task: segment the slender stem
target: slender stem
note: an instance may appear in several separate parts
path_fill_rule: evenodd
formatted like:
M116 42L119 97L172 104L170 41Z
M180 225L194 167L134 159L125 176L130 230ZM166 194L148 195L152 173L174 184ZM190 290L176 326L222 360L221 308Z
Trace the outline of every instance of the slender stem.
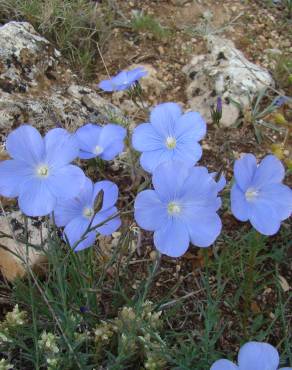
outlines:
M260 238L260 234L253 230L250 241L247 246L250 248L249 253L248 263L245 283L244 285L244 289L243 322L243 327L245 339L248 340L248 319L250 315L250 309L252 301L255 279L255 271L256 259L259 249L261 243Z
M131 135L128 127L127 130L127 143L130 160L131 170L131 179L133 183L135 183L136 175L136 170L135 157L134 152L131 145Z
M36 313L35 300L33 294L33 287L31 275L28 276L29 285L29 289L31 304L32 319L33 327L33 339L35 350L35 366L36 370L39 370L39 355L38 338L38 334L36 318ZM24 218L25 233L26 249L26 253L25 258L26 264L30 264L29 257L29 241L28 234L29 236L28 225L28 219L25 215Z
M142 97L142 93L138 92L137 95L141 103L143 109L146 111L147 109L145 105Z
M143 303L147 295L149 288L153 281L159 268L161 259L161 254L158 250L157 253L156 258L154 263L153 268L145 284L144 291L142 299Z

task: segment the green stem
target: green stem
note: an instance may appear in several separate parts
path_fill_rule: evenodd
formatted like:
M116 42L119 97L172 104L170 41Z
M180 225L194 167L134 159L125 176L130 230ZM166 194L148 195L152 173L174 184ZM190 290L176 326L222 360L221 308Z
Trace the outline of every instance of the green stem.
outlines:
M243 324L244 336L247 341L249 339L248 328L248 319L250 315L250 309L253 297L253 293L255 280L255 273L256 259L261 245L260 234L253 230L252 231L251 239L248 244L249 250L248 266L247 267L246 278L244 286L244 291L243 320Z
M131 145L131 134L129 130L129 128L127 128L127 144L129 153L131 169L131 178L133 183L135 183L136 175L136 170L135 155Z
M145 284L142 298L142 302L144 302L148 293L149 288L153 281L159 268L161 259L161 254L159 251L155 251L157 252L156 258L154 263L153 268Z
M38 370L40 366L39 365L39 356L38 337L38 333L36 317L36 312L35 301L33 293L33 286L32 279L31 275L28 274L29 286L29 291L31 303L32 320L33 326L33 339L35 350L35 366L36 370ZM26 249L26 254L25 258L26 264L30 264L29 257L29 243L28 245L29 240L28 235L29 235L28 224L28 219L25 215L24 218L25 233Z

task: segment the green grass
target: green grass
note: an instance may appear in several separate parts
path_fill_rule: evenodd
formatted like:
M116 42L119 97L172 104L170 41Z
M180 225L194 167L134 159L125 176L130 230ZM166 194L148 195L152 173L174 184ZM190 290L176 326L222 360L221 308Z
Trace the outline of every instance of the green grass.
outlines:
M34 26L36 30L51 41L71 63L76 71L85 78L91 77L95 67L97 58L99 59L97 43L103 48L110 34L114 19L115 13L108 2L103 2L102 6L88 0L50 0L46 1L36 0L0 0L0 21L4 22L11 20L28 21Z
M290 96L292 93L292 58L291 54L287 54L287 55L284 54L279 56L275 57L276 61L276 64L274 69L273 72L274 77L280 87L284 89L286 93Z
M17 303L27 312L25 324L12 327L3 322L0 326L0 333L6 333L10 341L5 341L1 347L2 354L18 368L41 369L45 367L48 360L58 365L49 369L91 369L101 366L111 369L149 369L208 370L215 360L224 356L234 360L239 346L249 340L265 341L277 345L284 362L292 361L290 344L292 339L289 330L289 308L292 296L283 292L279 282L279 274L290 267L286 257L288 249L291 245L291 230L284 224L281 234L270 243L268 238L259 237L244 227L231 235L221 234L213 256L209 256L205 249L203 266L193 275L197 285L179 280L158 292L156 288L156 282L165 283L164 271L168 264L167 259L144 262L138 269L133 267L135 254L130 247L135 237L131 229L123 230L115 248L105 253L100 246L74 254L59 238L57 231L53 227L47 253L49 270L45 278L41 279L30 272L28 281L18 280L11 289L12 301ZM44 346L43 333L50 333L59 352L54 353ZM260 297L265 296L267 288L271 297L264 303ZM253 305L256 301L261 310L254 310ZM253 247L257 254L251 259ZM186 271L180 276L184 277L190 273ZM200 292L191 296L192 290Z
M150 33L155 39L159 40L167 38L170 36L170 30L167 28L162 26L157 19L156 19L152 16L148 14L144 14L143 12L136 13L130 22L130 26L133 30L134 31L138 33L143 32Z

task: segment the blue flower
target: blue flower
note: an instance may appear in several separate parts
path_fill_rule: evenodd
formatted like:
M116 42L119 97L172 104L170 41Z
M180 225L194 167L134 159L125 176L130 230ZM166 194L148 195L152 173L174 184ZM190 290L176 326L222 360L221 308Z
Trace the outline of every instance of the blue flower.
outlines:
M117 155L123 151L124 145L124 139L126 135L126 130L122 127L118 125L113 124L109 124L102 126L91 124L87 124L77 130L75 134L80 147L79 157L83 159L88 159L96 157L99 157L105 160L111 160Z
M277 96L279 97L275 98L272 104L275 106L280 107L284 104L289 100L289 98L285 96Z
M231 209L233 214L238 220L243 221L249 220L254 228L263 235L273 235L279 230L281 221L285 220L291 215L292 209L292 192L289 187L281 183L285 174L284 168L280 161L273 155L267 155L257 167L256 158L251 154L247 154L235 162L234 170L235 182L231 191Z
M64 233L74 251L79 251L89 247L94 243L97 232L102 235L110 235L120 227L121 223L120 218L116 217L108 221L103 225L84 235L87 231L89 227L93 227L98 225L117 213L117 208L114 206L118 198L118 187L113 183L109 181L101 181L94 184L92 182L89 178L86 178L83 186L78 196L68 200L59 200L54 212L56 225L59 226L65 226ZM102 207L95 215L94 204L96 198L102 189L104 193Z
M201 147L198 143L204 136L206 132L206 123L198 112L190 112L182 114L180 106L175 103L163 103L155 107L151 113L150 118L150 123L144 123L135 128L132 139L133 147L137 150L143 152L140 159L141 166L148 172L153 172L156 166L164 162L172 160L179 160L191 166L195 164L202 156L202 151Z
M219 114L222 116L222 98L220 97L218 97L217 100L216 110L218 113Z
M70 198L77 195L85 180L85 176L81 169L69 163L77 157L78 153L78 145L75 138L65 130L60 128L53 129L47 133L44 139L36 129L28 125L23 125L18 128L9 134L6 143L6 148L12 159L4 161L0 163L0 194L9 197L18 197L19 206L23 213L29 216L43 216L51 213L53 210L59 197L66 198Z
M140 67L127 71L122 71L115 76L108 80L104 80L100 82L98 86L103 90L107 92L119 91L124 90L129 88L137 82L138 80L147 75L147 71Z
M222 359L217 361L211 366L210 370L277 370L279 365L279 355L277 350L271 345L267 343L255 342L249 342L244 345L241 348L238 355L238 366L232 362L228 360ZM292 370L291 367L280 368L279 370Z
M191 167L182 162L176 161L171 161L159 165L154 171L152 179L154 190L148 190L140 192L137 196L135 202L135 218L139 226L145 230L154 231L154 243L157 249L162 253L172 257L178 257L184 254L188 248L190 242L199 247L208 247L213 243L220 233L222 225L219 217L216 212L221 207L221 200L217 195L222 184L217 184L213 178L204 167Z

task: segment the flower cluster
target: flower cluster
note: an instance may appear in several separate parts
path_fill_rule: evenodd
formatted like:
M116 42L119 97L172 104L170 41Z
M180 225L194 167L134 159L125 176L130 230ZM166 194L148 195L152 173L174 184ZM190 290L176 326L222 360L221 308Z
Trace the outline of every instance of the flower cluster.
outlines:
M0 361L0 370L10 370L14 368L14 366L8 362L9 361L3 358Z
M75 249L80 250L92 245L95 239L96 232L106 235L111 234L120 226L120 220L115 218L105 223L107 219L118 212L114 205L118 196L118 189L116 185L106 181L97 182L94 186L78 166L71 164L77 157L87 159L99 156L105 160L110 160L123 151L126 129L114 124L108 124L102 127L98 125L87 124L72 134L61 128L52 129L43 138L35 128L29 125L23 125L18 128L8 135L6 143L7 150L12 159L0 162L0 194L9 197L17 197L19 207L23 213L29 216L44 216L54 213L58 226L65 226L65 236L72 246L82 239ZM93 208L95 198L101 189L105 194L100 208L97 213ZM92 231L85 235L89 226L96 227L96 231Z
M61 128L52 129L44 137L32 126L22 125L7 136L6 147L11 159L0 162L0 195L18 198L19 207L24 214L32 217L49 215L58 227L64 228L63 237L74 251L83 250L93 245L97 234L104 236L112 235L122 224L116 204L118 200L118 186L110 181L104 180L93 183L73 161L78 158L86 160L98 157L103 160L112 160L123 151L127 130L119 125L111 123L103 126L89 122L72 134ZM202 248L210 247L221 233L222 223L218 213L222 203L219 194L226 185L225 177L209 172L207 168L197 164L202 156L202 149L199 143L206 134L206 123L198 112L183 113L179 105L172 102L158 104L150 113L149 122L140 124L133 130L132 141L133 148L141 153L140 160L141 167L152 176L152 188L138 192L134 202L134 215L136 222L141 228L154 233L154 245L160 253L177 258L186 252L190 244ZM292 190L282 183L285 173L282 163L273 155L267 155L258 165L254 154L245 154L234 163L234 180L231 191L231 211L238 221L249 221L255 230L264 235L273 235L278 232L282 221L290 217L292 212ZM155 313L151 302L146 302L138 309L124 307L112 322L101 322L94 332L97 348L101 349L116 336L127 351L134 352L142 345L146 359L145 368L152 369L162 368L165 364L158 354L162 340L159 336L159 329L162 324L161 311ZM249 342L240 349L237 365L228 360L222 359L215 362L209 370L277 370L279 363L279 354L273 346L265 343ZM123 71L114 77L99 84L100 88L108 92L132 89L147 72L140 67L129 71ZM48 368L53 369L59 366L58 338L51 333L43 332L38 344L46 355ZM6 315L5 326L0 324L0 342L10 342L9 329L26 324L26 313L22 312L15 306L14 311ZM218 125L222 115L222 100L218 97L217 106L213 111L213 119ZM284 97L273 104L278 107L285 103ZM0 362L4 367L10 366L3 358ZM89 309L82 307L81 312Z
M20 327L24 326L27 322L27 312L25 311L20 310L18 305L16 304L12 311L8 312L5 317L4 321L0 322L0 347L4 344L13 342L13 337Z
M38 342L39 347L44 353L46 357L46 361L48 366L48 370L51 370L59 368L58 367L59 360L58 355L60 351L60 350L58 346L58 342L59 338L57 337L52 333L44 331L45 332L42 332L40 340Z
M27 319L27 312L25 311L20 310L18 304L16 304L12 311L7 313L5 317L5 322L8 327L15 327L22 326L26 323Z
M117 339L126 352L134 353L142 347L146 361L150 365L146 368L155 369L154 364L156 363L160 363L160 359L151 352L153 345L157 344L157 353L159 350L160 342L156 342L159 335L159 331L163 324L162 311L155 311L154 304L150 301L145 301L140 308L124 306L120 311L117 317L107 322L101 321L94 331L94 338L96 345L96 350L100 353L103 348L112 342L116 343Z
M220 209L221 202L218 196L219 188L212 175L203 167L193 167L202 156L202 149L198 142L206 135L206 123L198 112L190 112L183 114L178 104L174 103L165 103L159 105L152 110L149 123L140 124L134 131L132 141L134 149L142 152L140 159L141 166L153 175L152 180L154 190L143 191L137 195L135 202L135 218L139 226L147 230L154 231L154 244L161 253L174 257L178 257L185 253L188 248L190 242L201 247L207 247L213 243L220 233L221 229L221 221L216 212Z
M88 159L99 157L104 160L111 160L123 151L126 129L116 124L108 124L104 126L89 123L78 129L74 135L61 128L50 130L43 139L35 128L24 124L7 137L6 147L12 159L0 163L0 195L18 197L19 207L28 216L43 216L54 212L57 226L64 227L64 237L76 251L84 249L92 245L97 233L108 236L118 229L121 223L115 206L118 196L117 186L109 181L100 181L94 184L86 177L81 169L71 163L75 158ZM139 226L154 233L154 244L160 252L173 257L179 257L187 250L190 243L199 247L207 247L214 243L221 231L221 221L217 213L222 203L218 194L227 183L222 175L217 184L214 173L209 173L206 168L196 165L202 154L202 149L198 142L206 135L206 123L198 112L183 113L179 105L171 102L157 105L151 112L149 122L138 125L133 131L132 144L135 149L141 152L140 163L144 170L152 174L153 190L145 190L138 194L135 201L135 218ZM284 169L280 161L274 155L267 155L258 166L255 157L251 154L247 154L235 162L234 169L235 182L231 191L231 211L237 219L243 221L249 220L255 229L265 235L273 235L279 230L281 222L291 216L292 208L292 190L287 186L282 184ZM103 200L100 209L95 209L95 203L101 192ZM127 75L137 79L140 71L130 71Z
M206 125L201 116L196 112L182 113L180 107L174 103L159 104L150 114L150 123L141 124L134 130L132 142L135 149L142 152L140 159L141 166L153 175L152 180L154 190L143 191L137 195L135 202L135 218L139 226L146 230L154 231L154 243L157 249L162 253L172 257L178 257L185 253L190 243L199 247L208 247L214 242L221 232L221 221L217 213L221 205L218 193L226 184L223 176L217 185L213 174L209 174L205 167L194 166L202 154L202 149L198 143L204 136L206 132ZM248 154L235 162L234 171L235 181L231 193L231 209L236 218L242 221L250 220L253 227L259 232L265 235L273 235L279 230L281 222L291 216L292 209L292 191L288 186L281 184L284 177L284 169L280 161L274 155L269 155L262 160L261 164L257 165L255 156ZM217 109L222 111L220 99Z
M238 366L232 362L228 360L222 359L217 361L211 366L210 370L277 370L279 365L279 355L277 350L271 345L267 343L255 342L247 342L240 350L238 356ZM280 368L279 370L292 370L291 367Z

